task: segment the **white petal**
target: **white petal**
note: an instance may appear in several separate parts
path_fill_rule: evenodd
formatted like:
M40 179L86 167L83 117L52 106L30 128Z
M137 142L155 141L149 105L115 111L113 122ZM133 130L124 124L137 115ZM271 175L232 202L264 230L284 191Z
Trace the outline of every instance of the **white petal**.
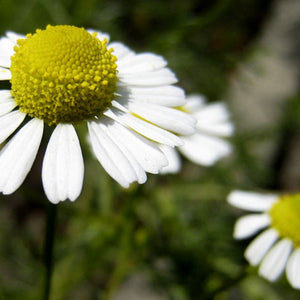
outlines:
M234 126L233 124L229 122L217 123L206 123L204 119L199 122L198 120L196 127L199 132L211 135L214 135L223 137L227 137L232 136L232 135L234 131Z
M90 34L97 33L97 36L96 36L100 41L104 41L102 40L106 39L108 43L110 39L110 38L109 34L105 33L102 32L97 30L91 29L87 29L87 30Z
M278 242L267 254L263 260L260 266L259 270L259 274L270 281L274 281L277 280L284 270L286 265L286 263L291 252L293 246L291 241L287 239L283 239Z
M213 103L207 104L200 110L194 114L197 119L200 123L202 121L200 120L205 120L206 123L210 123L212 124L218 122L216 123L223 122L229 120L229 113L226 105L222 102L215 102L217 103Z
M5 68L0 67L0 80L10 80L11 78L11 74L10 70L9 70Z
M182 137L183 142L184 140L184 145L179 147L179 150L189 159L195 163L200 165L209 166L213 165L216 161L225 156L231 154L231 145L226 141L220 138L208 136L197 133L186 137Z
M187 103L184 106L184 108L193 113L195 113L203 108L206 102L206 98L202 95L194 94L190 95L189 94L186 98Z
M131 50L131 49L119 42L113 42L108 45L108 48L113 48L113 53L117 58L117 64L124 59L132 56L132 57L135 56L135 52Z
M177 146L182 144L181 139L177 136L165 130L143 120L130 114L130 113L119 112L115 110L110 109L105 112L105 116L106 115L111 118L116 120L122 124L131 128L139 133L144 136L150 139L159 143L166 144L170 146Z
M287 264L286 271L287 278L292 286L292 287L296 289L300 289L300 249L298 248L297 250L296 248L290 257Z
M215 135L224 136L230 136L233 134L234 128L233 124L229 120L229 113L225 103L219 102L208 104L200 108L199 107L200 104L196 102L195 106L199 105L196 110L191 110L192 115L197 119L197 124L196 128L201 132L203 132Z
M177 79L175 75L171 70L167 68L163 68L156 71L149 72L145 72L130 74L124 74L119 76L119 81L120 79L121 84L136 86L160 86L173 84L177 82Z
M119 132L114 130L116 123L114 122L107 122L106 126L107 132L106 132L109 136L120 149L123 154L127 159L132 168L132 169L135 173L135 180L137 180L140 184L144 183L147 179L146 173L140 164L137 160L132 152L128 150L124 144L123 145L122 139L119 139ZM102 122L103 117L100 121Z
M229 120L229 113L225 104L226 103L219 102L217 103L213 103L207 105L192 115L197 119L197 124L196 128L201 132L209 133L209 134L221 136L230 136L233 134L234 128L233 124Z
M186 103L185 96L183 89L170 85L165 86L153 87L150 88L148 87L132 87L123 89L119 88L118 92L121 94L124 99L132 99L137 102L143 102L157 104L167 106L175 107L184 105Z
M228 197L228 202L232 205L239 208L250 211L255 211L260 212L269 210L272 206L277 200L279 196L272 194L263 194L252 192L247 192L238 190L234 190L236 191L231 192Z
M53 203L57 203L69 199L72 201L76 200L81 192L84 173L84 166L80 144L75 130L73 126L69 124L58 124L52 134L48 144L43 162L42 173L43 184L45 192L48 198Z
M253 214L251 215L247 215L240 218L237 221L234 228L234 238L238 239L242 239L247 238L255 234L262 229L266 227L270 224L270 218L268 214Z
M11 31L7 31L6 34L7 37L15 44L16 44L18 39L25 39L26 37L26 36L21 34L15 33Z
M160 172L162 174L175 173L179 172L179 171L181 167L181 162L180 157L177 150L175 148L165 145L160 144L159 146L160 150L164 153L167 159L169 164L161 169Z
M108 128L115 122L103 116L100 123L93 122L89 125L96 131L99 138L101 138L101 142L103 146L107 151L112 160L129 183L131 183L138 180L136 172L136 165L132 165L133 160L129 158L126 154L128 154L128 150L125 150L125 153L120 149L125 147L119 147L119 144L113 134Z
M10 90L0 90L0 116L5 114L13 110L16 106L17 105L13 98L11 96Z
M2 37L0 40L0 66L4 67L9 68L11 64L11 57L14 53L14 51L13 49L15 45L11 40L5 37Z
M115 122L114 122L113 126L109 127L112 133L118 140L125 147L130 151L138 162L146 172L157 174L162 167L167 166L168 162L164 154L159 150L155 144L146 139L134 132L130 130Z
M141 54L136 54L138 55L124 57L122 60L118 61L118 70L120 75L134 73L148 72L160 69L166 66L167 62L163 59L163 57L153 54L149 53L143 53Z
M125 188L129 188L129 184L137 179L134 170L130 164L128 160L114 142L110 138L105 132L104 128L99 124L95 122L88 122L88 126L90 138L93 150L96 157L108 174L122 186Z
M13 193L23 182L31 168L37 153L41 141L43 130L43 121L36 118L30 121L23 127L20 130L5 146L0 153L0 190L5 194Z
M255 266L259 264L268 251L278 238L278 236L277 231L271 228L266 230L257 236L250 244L247 248L245 252L245 257L249 262L250 264Z
M185 135L189 135L195 133L195 119L190 115L179 110L155 104L142 103L134 102L130 102L126 105L130 111L144 119L160 127L178 134Z
M19 111L14 111L9 113L8 113L0 117L0 144L8 138L17 128L22 122L24 119L26 115L26 114Z

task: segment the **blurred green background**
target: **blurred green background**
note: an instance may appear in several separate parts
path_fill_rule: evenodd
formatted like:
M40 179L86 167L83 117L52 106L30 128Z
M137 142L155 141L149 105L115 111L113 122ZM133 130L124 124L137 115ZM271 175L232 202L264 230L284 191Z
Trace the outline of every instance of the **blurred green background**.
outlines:
M0 32L2 36L7 30L23 33L34 32L36 28L43 28L48 24L67 24L109 32L112 39L123 42L138 52L149 51L163 55L177 75L180 85L189 93L205 94L210 102L225 98L231 110L237 133L232 140L234 151L231 157L222 160L210 168L201 167L184 160L181 174L166 176L149 175L145 185L133 184L129 190L124 190L106 174L93 158L85 141L85 128L79 128L85 163L85 178L83 192L77 202L60 204L58 208L52 293L51 299L269 299L299 299L299 293L289 286L284 276L274 285L257 276L257 269L249 267L242 255L249 241L234 241L232 237L233 223L242 212L229 207L225 198L232 189L290 191L299 190L299 142L299 121L300 111L298 87L292 86L290 92L278 96L281 101L257 104L269 111L268 122L259 124L255 128L244 123L244 115L252 116L255 124L255 112L245 110L245 99L236 99L234 84L237 80L246 86L249 82L241 80L239 74L241 66L251 66L271 54L260 43L261 37L266 35L266 24L284 9L281 3L296 4L296 1L226 0L211 1L195 0L140 1L52 0L0 0ZM32 170L22 187L14 195L0 196L0 299L41 299L44 272L43 251L46 216L49 207L42 190L40 176L43 153L41 150ZM299 25L288 31L295 44L282 60L290 59L294 67L299 62ZM258 67L255 72L258 80L251 83L254 87L266 73ZM272 87L266 85L262 90L272 97ZM41 149L45 149L47 142L45 137ZM248 95L252 105L257 102Z

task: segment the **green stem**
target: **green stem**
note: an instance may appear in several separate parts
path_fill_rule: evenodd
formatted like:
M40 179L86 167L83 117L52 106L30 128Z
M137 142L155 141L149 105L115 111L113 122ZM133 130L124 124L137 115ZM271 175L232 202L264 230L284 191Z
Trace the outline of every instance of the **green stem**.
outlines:
M49 203L47 209L47 219L45 236L44 251L44 262L45 270L44 293L44 299L46 300L50 299L51 285L51 280L53 268L53 251L54 247L55 231L56 223L57 207L58 206L51 203Z

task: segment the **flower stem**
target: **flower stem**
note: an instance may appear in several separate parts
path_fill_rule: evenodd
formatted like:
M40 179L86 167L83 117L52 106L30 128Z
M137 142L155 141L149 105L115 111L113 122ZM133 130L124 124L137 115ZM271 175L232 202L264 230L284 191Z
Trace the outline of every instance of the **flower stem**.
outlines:
M47 219L45 235L44 250L44 264L45 268L44 287L44 299L46 300L50 299L51 285L51 280L53 268L53 251L54 247L55 231L56 223L57 207L58 206L51 203L48 203L47 212Z

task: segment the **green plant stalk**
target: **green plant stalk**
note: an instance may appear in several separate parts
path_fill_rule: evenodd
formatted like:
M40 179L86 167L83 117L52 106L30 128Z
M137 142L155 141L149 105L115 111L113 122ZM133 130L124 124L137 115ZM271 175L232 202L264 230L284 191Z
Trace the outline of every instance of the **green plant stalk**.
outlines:
M49 202L47 208L47 215L45 235L44 250L44 264L45 268L44 283L44 299L46 300L50 299L51 285L51 280L53 269L53 253L55 237L56 222L57 210L57 205L55 205Z

